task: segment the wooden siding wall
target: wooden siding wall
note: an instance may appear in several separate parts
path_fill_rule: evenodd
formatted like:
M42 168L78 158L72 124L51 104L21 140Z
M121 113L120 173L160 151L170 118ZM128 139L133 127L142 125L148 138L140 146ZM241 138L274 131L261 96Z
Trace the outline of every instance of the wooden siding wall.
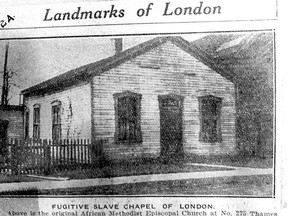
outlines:
M9 121L8 129L7 134L8 132L8 138L11 139L11 138L15 139L19 139L23 138L23 112L18 110L0 110L0 119Z
M171 93L184 96L183 121L183 141L185 154L223 154L235 152L236 141L235 140L235 93L234 84L209 68L187 53L170 42L168 42L125 63L102 74L93 78L92 99L93 102L94 136L97 140L104 139L104 145L103 147L105 156L110 159L115 159L139 157L155 157L159 156L160 150L160 121L159 112L158 95L163 95ZM136 93L142 94L141 109L141 126L143 143L137 145L117 144L114 141L115 123L115 118L113 94L129 90ZM220 143L207 143L199 141L199 134L200 126L199 117L198 96L211 95L223 98L222 106L221 127L223 141Z
M48 94L43 96L38 96L30 97L25 100L25 106L29 108L30 113L29 118L29 137L33 137L33 107L36 103L40 105L40 135L41 139L52 139L52 107L51 103L55 101L61 101L61 139L91 139L91 92L90 83L84 83L84 84L72 87L63 91L52 94Z

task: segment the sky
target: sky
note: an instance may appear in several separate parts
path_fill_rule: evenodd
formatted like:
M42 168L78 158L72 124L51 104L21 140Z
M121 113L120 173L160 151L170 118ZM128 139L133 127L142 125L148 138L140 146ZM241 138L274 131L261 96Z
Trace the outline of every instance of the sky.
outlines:
M8 69L15 71L18 76L14 76L14 81L18 88L14 87L10 92L11 99L8 103L15 105L19 104L19 97L20 91L53 77L70 70L99 60L110 56L114 54L113 37L82 37L80 38L49 38L33 39L11 40L0 40L0 84L2 87L2 78L4 65L5 45L9 42L8 61ZM156 36L148 36L144 37L134 36L123 36L124 49L131 47L155 37ZM189 41L193 41L206 35L202 34L194 34L192 35L184 35L183 38Z

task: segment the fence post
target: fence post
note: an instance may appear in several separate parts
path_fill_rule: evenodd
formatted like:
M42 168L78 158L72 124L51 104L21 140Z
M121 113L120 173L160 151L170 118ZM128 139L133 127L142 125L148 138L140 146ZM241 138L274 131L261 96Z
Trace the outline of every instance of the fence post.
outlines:
M105 139L100 139L93 142L91 142L91 154L92 164L101 168L107 165L108 162L105 157L103 151L103 146L106 141Z
M18 159L19 161L18 155L19 157L18 152L18 140L16 139L14 139L14 143L12 139L11 141L11 171L13 175L18 175Z
M51 151L50 147L47 142L47 139L45 139L43 140L44 154L45 161L44 164L44 173L45 175L49 175L51 172Z

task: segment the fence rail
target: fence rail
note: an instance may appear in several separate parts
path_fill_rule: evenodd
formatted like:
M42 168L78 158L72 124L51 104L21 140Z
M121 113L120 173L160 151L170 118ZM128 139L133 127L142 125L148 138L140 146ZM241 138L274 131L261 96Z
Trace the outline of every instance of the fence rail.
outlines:
M48 140L34 139L23 140L11 139L6 145L5 155L2 155L0 169L0 173L25 174L48 174L52 171L60 171L69 170L77 168L84 168L92 164L91 153L91 147L90 143L88 139L84 139L70 140L66 139L57 141Z

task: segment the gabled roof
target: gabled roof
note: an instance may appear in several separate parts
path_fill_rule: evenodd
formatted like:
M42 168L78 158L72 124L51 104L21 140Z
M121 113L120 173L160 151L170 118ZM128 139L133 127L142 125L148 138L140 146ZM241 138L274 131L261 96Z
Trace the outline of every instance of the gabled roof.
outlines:
M233 77L232 77L222 68L211 59L203 50L196 46L191 45L189 42L180 37L173 37L169 36L167 37L158 37L145 42L112 56L96 62L82 66L78 68L71 70L60 75L21 91L21 95L22 94L26 96L35 95L41 95L47 93L61 90L66 87L72 86L86 81L90 78L101 74L106 71L140 55L168 41L171 42L191 55L212 69L217 72L231 81L233 81Z

